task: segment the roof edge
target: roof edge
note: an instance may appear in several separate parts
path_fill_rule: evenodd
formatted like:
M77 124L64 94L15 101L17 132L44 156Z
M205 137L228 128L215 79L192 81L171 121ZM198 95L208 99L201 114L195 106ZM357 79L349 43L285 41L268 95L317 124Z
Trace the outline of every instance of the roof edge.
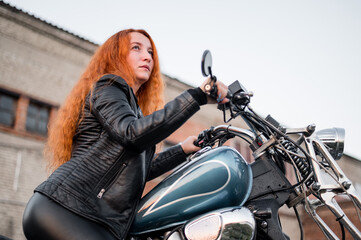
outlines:
M99 44L93 42L85 38L78 35L58 26L27 12L1 0L0 1L0 6L15 14L20 17L13 16L15 17L7 16L4 17L9 17L16 21L33 29L41 32L47 35L51 36L69 44L82 49L88 52L94 53L95 48L99 46ZM76 39L75 41L71 41L70 39L65 37L60 34L54 34L39 26L31 25L25 21L22 17L26 17L36 21L40 24L43 24L48 27L54 28ZM80 43L76 44L76 40L80 41L84 43L85 42L91 46L86 47Z

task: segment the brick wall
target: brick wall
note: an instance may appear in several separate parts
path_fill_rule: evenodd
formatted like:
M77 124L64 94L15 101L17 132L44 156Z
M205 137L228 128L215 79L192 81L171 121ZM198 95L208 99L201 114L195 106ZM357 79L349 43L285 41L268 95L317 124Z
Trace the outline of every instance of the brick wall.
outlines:
M25 239L22 232L22 216L26 204L33 192L34 186L36 186L47 177L46 176L42 154L42 148L43 144L40 141L34 144L33 140L15 139L18 137L12 136L9 142L4 142L4 135L0 134L0 162L1 166L0 171L0 217L2 220L0 226L0 234L15 239Z
M17 108L15 118L16 121L15 122L14 130L20 132L25 132L26 120L27 113L27 109L29 104L29 98L23 97L25 96L20 96L20 97L17 103Z
M82 39L21 12L12 11L10 7L4 7L2 3L0 6L0 68L1 75L0 84L5 85L9 88L17 90L35 98L58 105L62 103L68 93L80 75L95 50L98 46Z
M47 178L45 170L43 155L42 155L45 137L27 132L25 128L27 109L30 98L58 107L63 101L85 67L97 46L96 45L20 11L15 10L2 2L0 3L0 87L15 93L20 96L17 105L15 126L11 128L0 126L0 215L1 222L0 227L0 234L18 240L25 238L22 232L22 217L25 206L32 194L35 187ZM51 108L49 117L51 121L56 113L56 108Z

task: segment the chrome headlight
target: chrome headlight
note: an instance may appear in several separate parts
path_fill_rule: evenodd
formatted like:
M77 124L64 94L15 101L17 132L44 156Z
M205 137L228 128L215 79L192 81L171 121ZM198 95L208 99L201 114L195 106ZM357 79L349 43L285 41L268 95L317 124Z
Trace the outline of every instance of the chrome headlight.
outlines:
M331 129L326 129L316 132L317 137L318 137L327 148L331 155L335 160L337 160L341 158L343 154L344 148L345 130L342 128L329 128Z

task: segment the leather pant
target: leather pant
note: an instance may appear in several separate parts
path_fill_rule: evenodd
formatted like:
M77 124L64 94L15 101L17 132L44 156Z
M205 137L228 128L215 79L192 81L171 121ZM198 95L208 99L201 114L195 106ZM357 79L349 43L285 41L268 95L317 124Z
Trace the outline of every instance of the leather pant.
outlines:
M112 240L116 239L113 234L100 224L82 217L68 210L55 202L46 196L36 192L29 201L23 215L23 230L25 235L28 240L86 240Z

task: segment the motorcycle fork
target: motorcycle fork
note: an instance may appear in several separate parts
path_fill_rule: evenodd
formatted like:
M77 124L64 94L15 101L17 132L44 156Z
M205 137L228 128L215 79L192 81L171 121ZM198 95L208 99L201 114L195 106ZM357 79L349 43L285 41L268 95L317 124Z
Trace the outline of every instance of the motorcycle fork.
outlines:
M350 181L319 139L315 138L309 138L306 142L306 146L311 156L314 160L312 162L315 180L318 184L318 188L317 190L322 200L322 202L318 199L311 199L307 198L305 204L305 210L314 220L328 239L332 239L336 240L339 239L336 235L316 212L317 208L321 206L327 206L331 211L349 232L355 239L361 239L361 233L345 214L337 202L335 197L339 195L343 195L347 194L359 209L361 209L361 202L360 197L357 192L351 181ZM317 162L316 150L324 156L324 159L330 168L329 168L336 179L331 181L329 180L327 172L323 171Z

